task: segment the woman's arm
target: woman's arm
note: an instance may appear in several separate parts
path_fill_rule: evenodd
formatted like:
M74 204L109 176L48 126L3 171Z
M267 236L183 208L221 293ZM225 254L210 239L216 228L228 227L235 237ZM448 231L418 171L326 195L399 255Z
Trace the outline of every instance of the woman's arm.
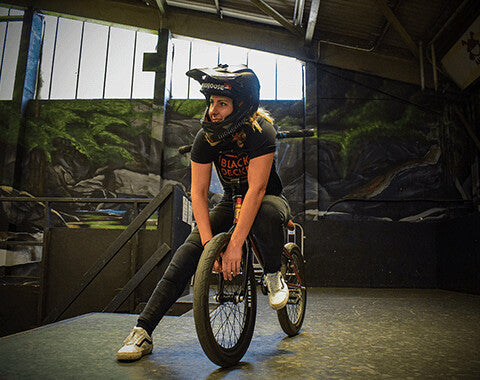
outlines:
M247 236L254 221L261 203L265 194L274 157L274 153L269 153L250 160L248 170L248 189L243 202L238 222L236 226L226 250L222 258L222 271L225 279L230 280L240 272L240 265L242 253L242 246Z
M202 246L212 238L212 234L209 217L208 200L208 192L210 184L212 165L211 163L206 164L202 164L191 161L191 179L192 177L191 191L192 207L195 220L200 234Z

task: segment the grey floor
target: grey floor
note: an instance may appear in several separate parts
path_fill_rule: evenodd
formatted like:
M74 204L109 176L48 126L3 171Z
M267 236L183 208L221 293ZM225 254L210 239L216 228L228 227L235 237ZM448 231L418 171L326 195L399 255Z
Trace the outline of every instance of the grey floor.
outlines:
M219 379L256 378L317 379L326 378L355 379L390 378L398 379L451 378L480 378L480 296L438 290L309 288L307 314L301 334L293 338L287 338L280 329L275 312L268 307L266 297L260 294L256 328L251 345L241 363L233 369L220 369L210 362L204 354L197 340L191 311L179 317L166 316L154 333L154 349L152 354L135 363L117 363L114 355L136 320L136 315L92 313L0 339L0 379Z

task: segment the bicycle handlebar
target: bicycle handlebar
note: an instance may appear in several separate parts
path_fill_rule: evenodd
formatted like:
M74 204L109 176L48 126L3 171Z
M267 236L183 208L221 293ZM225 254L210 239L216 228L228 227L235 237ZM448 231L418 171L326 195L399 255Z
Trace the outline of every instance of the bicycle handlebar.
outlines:
M286 131L278 132L276 136L277 139L293 138L308 137L314 136L314 129L302 129L304 130ZM192 145L186 145L178 148L178 153L183 154L185 154L191 151L192 147Z
M315 129L303 129L301 130L286 131L278 132L276 136L277 139L292 138L309 137L314 136Z

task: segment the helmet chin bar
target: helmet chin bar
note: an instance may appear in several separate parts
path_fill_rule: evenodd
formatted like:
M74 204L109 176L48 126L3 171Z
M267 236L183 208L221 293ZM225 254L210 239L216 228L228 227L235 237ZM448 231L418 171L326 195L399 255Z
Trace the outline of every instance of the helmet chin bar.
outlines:
M250 115L249 116L248 112L242 117L237 118L230 115L224 120L220 122L213 122L209 120L208 113L208 107L204 116L201 120L202 127L207 135L210 142L215 143L224 139L230 136L242 127L245 122L254 114Z

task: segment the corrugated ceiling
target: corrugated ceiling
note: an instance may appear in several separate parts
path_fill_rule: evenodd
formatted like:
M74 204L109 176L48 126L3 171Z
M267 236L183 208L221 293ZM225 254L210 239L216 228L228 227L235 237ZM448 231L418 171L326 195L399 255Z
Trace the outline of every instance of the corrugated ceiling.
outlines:
M400 57L411 53L404 39L387 19L375 0L320 0L313 37L313 42L318 41L349 46L353 48L383 50L391 53L396 51ZM422 42L427 45L456 10L467 2L463 0L427 0L423 1L413 0L381 0L392 10L399 23L405 30L415 43ZM272 25L281 25L274 17L257 6L258 1L244 0L239 1L227 0L164 0L163 4L167 7L179 7L198 12L217 13L219 17L230 17ZM261 0L293 25L298 23L303 33L307 31L309 18L312 7L318 0ZM134 0L144 4L148 2L153 3L161 0ZM297 11L303 7L303 13Z

